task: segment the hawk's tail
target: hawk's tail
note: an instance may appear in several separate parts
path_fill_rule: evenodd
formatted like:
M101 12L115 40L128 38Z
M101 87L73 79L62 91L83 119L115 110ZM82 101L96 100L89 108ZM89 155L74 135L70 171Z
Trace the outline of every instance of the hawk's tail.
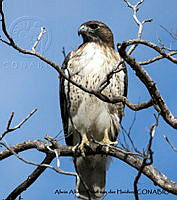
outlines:
M76 191L78 192L77 195L80 198L88 200L89 199L94 199L101 198L105 193L106 172L106 168L107 158L105 155L93 155L95 156L77 157L74 161L76 169L76 170L80 178L80 182L78 183L76 183Z

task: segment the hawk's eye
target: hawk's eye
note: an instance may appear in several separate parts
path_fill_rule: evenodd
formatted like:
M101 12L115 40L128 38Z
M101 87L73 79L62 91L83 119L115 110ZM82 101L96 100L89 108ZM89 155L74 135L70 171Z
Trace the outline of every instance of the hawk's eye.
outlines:
M97 29L98 27L98 25L96 24L91 24L88 26L92 29Z

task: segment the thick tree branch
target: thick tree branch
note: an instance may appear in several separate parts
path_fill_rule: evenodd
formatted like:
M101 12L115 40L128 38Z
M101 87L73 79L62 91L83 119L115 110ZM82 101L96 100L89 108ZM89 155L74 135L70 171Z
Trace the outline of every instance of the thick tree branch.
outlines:
M14 41L13 40L8 33L6 27L5 21L5 17L3 11L3 0L0 0L0 12L2 19L1 18L2 28L3 32L9 41L10 43L9 44L14 44ZM8 42L6 43L8 44Z
M140 80L146 87L148 89L149 93L151 96L155 105L155 109L159 112L160 110L160 113L164 120L171 126L176 129L177 129L177 119L170 111L165 102L161 96L159 91L154 82L148 74L146 70L145 70L136 62L134 58L129 56L125 51L127 46L137 42L140 41L143 43L141 40L132 40L126 42L125 41L119 49L119 52L121 56L131 67L136 73L136 74ZM145 41L145 44L149 42L147 42Z
M86 155L95 154L104 154L112 156L121 160L139 171L141 168L143 161L142 159L135 155L130 152L126 152L124 149L117 147L118 148L113 147L109 147L109 149L108 150L107 146L102 145L93 143L91 143L91 147L87 149L86 154ZM145 167L144 168L142 172L142 173L155 183L153 184L157 185L163 189L173 194L177 194L177 183L174 182L169 179L155 168L154 166L150 165ZM47 147L46 142L35 140L32 140L16 145L10 148L13 149L17 154L17 152L21 152L25 150L33 148L43 152L46 153L54 155L54 153L50 152ZM73 150L73 147L69 146L64 146L58 145L61 147L58 149L60 157L63 156L74 156ZM10 150L5 150L0 152L0 160L4 159L13 154ZM80 155L80 151L75 153L79 156ZM48 166L46 165L41 165L44 166Z
M18 153L31 149L37 149L39 151L46 153L48 153L47 147L48 145L48 143L43 141L37 140L29 140L22 143L18 144L17 144L11 147L11 149L17 153ZM8 157L13 155L14 154L10 151L6 149L2 151L0 151L0 160L2 160L8 158Z

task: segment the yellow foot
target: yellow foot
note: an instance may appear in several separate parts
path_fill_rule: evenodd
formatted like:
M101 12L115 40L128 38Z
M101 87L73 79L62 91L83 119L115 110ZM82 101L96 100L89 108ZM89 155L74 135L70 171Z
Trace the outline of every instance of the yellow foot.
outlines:
M83 133L81 143L78 148L80 149L81 153L82 156L85 157L85 151L84 147L85 145L89 146L90 143L85 133L84 135Z
M75 149L79 149L81 153L82 156L85 157L85 147L84 149L85 145L89 146L90 143L85 133L84 135L83 133L81 143L80 144L73 147L72 150L74 152L77 150Z
M106 145L107 146L106 151L108 152L110 144L111 145L115 145L119 142L115 141L114 142L109 139L108 130L109 129L105 129L104 133L104 137L102 141L101 140L101 144Z

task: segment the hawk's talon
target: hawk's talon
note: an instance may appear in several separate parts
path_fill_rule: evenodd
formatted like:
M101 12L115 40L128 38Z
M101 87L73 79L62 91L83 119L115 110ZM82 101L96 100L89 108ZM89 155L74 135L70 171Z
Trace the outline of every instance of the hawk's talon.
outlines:
M78 148L79 145L77 143L76 145L72 147L72 152L75 153L77 148Z
M83 133L81 143L74 146L72 149L73 153L74 151L75 153L78 148L80 152L83 157L85 157L85 145L89 146L90 144L90 143L85 133L84 135Z
M104 134L103 141L102 139L101 144L108 146L106 148L106 152L108 152L110 144L111 145L115 145L119 143L116 141L112 141L109 139L108 130L109 129L105 129Z
M90 143L85 133L84 135L83 133L82 138L80 145L78 147L81 152L81 154L84 158L85 156L85 151L84 147L85 145L89 146Z

